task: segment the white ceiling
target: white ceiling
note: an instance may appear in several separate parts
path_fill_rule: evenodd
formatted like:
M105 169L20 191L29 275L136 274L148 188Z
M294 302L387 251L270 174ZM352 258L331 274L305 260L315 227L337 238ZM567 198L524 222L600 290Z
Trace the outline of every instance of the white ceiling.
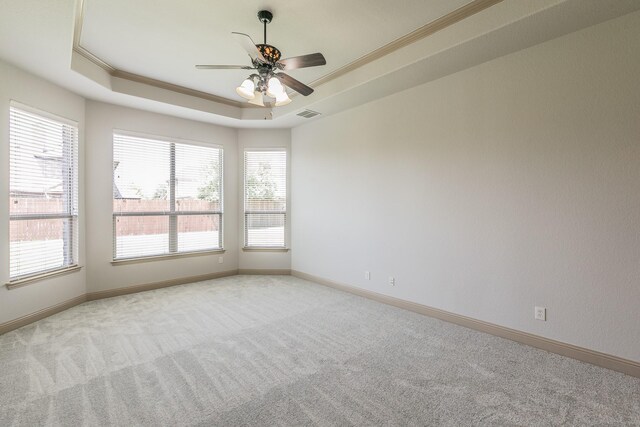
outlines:
M321 51L327 60L326 66L290 71L291 75L307 84L462 6L471 0L404 0L400 2L363 0L357 1L332 0L314 1L307 0L229 1L121 0L84 0L84 14L80 44L95 55L117 69L209 93L238 101L243 101L234 90L250 73L245 70L195 70L194 64L228 64L251 65L248 56L230 35L232 31L249 34L257 44L263 42L263 28L256 15L262 7L273 12L274 18L267 28L268 43L278 47L286 58Z
M192 66L197 63L244 64L249 60L230 35L231 31L245 32L261 43L262 28L255 15L260 8L273 11L274 19L268 28L268 42L282 50L285 57L321 51L327 59L327 66L290 71L294 77L308 84L446 14L471 0L358 0L341 1L273 0L220 2L209 0L46 0L0 0L0 59L71 90L87 98L202 121L236 127L292 127L308 121L295 115L305 107L328 115L385 96L596 23L640 9L639 0L505 0L423 38L419 39L323 84L313 85L316 90L310 97L297 96L290 105L272 110L239 107L196 96L112 75L73 51L78 3L83 5L80 45L116 69L238 101L234 88L247 75L245 70L198 71Z

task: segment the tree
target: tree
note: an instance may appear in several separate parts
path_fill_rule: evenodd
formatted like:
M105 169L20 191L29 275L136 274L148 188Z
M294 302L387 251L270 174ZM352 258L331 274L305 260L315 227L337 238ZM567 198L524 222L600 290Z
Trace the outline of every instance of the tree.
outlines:
M144 194L141 187L134 183L131 183L130 186L134 194L140 198L140 199L144 198Z
M153 199L167 200L168 196L168 180L167 182L158 186L155 191L152 198Z
M272 200L275 198L275 194L277 190L277 183L273 180L271 170L271 165L268 163L261 162L256 171L252 171L247 177L247 182L246 182L248 197L249 199L258 200Z
M204 186L198 188L197 198L201 200L205 200L211 202L218 202L220 199L220 162L215 160L213 162L205 167L205 171L206 177Z

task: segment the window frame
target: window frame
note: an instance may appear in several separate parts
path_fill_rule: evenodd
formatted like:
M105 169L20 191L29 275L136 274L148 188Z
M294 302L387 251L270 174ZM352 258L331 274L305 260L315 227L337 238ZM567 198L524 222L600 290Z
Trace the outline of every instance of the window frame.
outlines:
M33 107L11 99L9 103L8 132L9 139L8 150L9 181L8 179L9 194L11 198L11 157L12 146L11 141L12 129L11 118L12 110L16 110L20 113L27 113L43 119L52 121L59 125L70 127L75 131L69 142L63 140L63 145L70 142L71 146L69 150L63 149L63 153L70 152L70 159L63 159L68 165L67 172L63 173L62 184L64 189L70 183L72 187L63 192L66 200L64 204L66 208L64 213L40 213L12 214L9 206L8 219L9 230L13 221L58 219L69 220L75 225L69 228L63 228L63 265L59 267L47 268L21 275L11 276L11 261L12 257L10 248L11 236L10 230L8 235L9 255L8 259L9 265L9 279L6 286L11 289L36 281L80 270L79 261L80 251L79 247L80 237L80 201L79 173L80 165L79 151L80 139L80 125L77 121L37 108Z
M115 136L118 135L163 142L170 144L170 156L169 187L168 191L169 197L169 207L167 211L153 211L115 212L112 201L112 265L120 265L141 262L205 255L225 252L224 243L224 146L221 144L163 136L119 129L112 129L112 165L114 160L115 146ZM175 187L176 189L175 162L176 144L180 144L207 148L218 149L220 153L220 209L216 211L182 211L176 210ZM168 240L169 246L169 252L155 255L140 255L117 258L117 243L116 222L118 217L143 217L146 216L169 216ZM193 215L218 215L219 220L218 241L221 247L209 249L185 251L178 251L178 217ZM115 184L115 171L112 171L112 179Z
M290 205L289 201L290 181L289 167L290 157L289 149L284 146L258 147L252 147L248 146L243 148L242 163L242 183L243 181L242 194L243 211L242 213L243 235L243 243L242 250L248 252L285 252L289 251L289 233L288 233L290 218ZM246 195L247 187L246 158L247 152L284 152L286 157L285 162L285 204L286 206L284 211L247 211L247 200ZM248 237L247 214L284 214L283 246L266 246L248 245Z

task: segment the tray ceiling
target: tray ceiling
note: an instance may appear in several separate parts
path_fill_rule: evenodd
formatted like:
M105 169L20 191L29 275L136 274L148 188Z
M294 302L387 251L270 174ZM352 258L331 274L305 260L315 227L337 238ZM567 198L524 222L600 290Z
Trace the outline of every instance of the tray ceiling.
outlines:
M322 2L273 0L254 2L239 0L234 2L155 0L52 0L0 1L0 60L45 79L89 99L200 121L242 128L289 128L400 92L412 96L406 90L493 59L640 9L639 0L405 0L400 3L383 0L326 1ZM231 38L230 31L247 32L257 42L261 41L261 26L255 15L259 9L273 10L275 17L269 28L269 41L290 56L322 51L329 63L324 67L291 71L291 75L314 87L315 92L309 97L297 96L290 105L274 108L250 108L236 96L234 89L247 75L246 71L197 71L193 66L198 63L242 63L247 60L243 51ZM306 109L321 112L321 116L306 118L298 113Z
M332 72L432 21L466 4L470 0L404 0L400 8L396 2L347 1L331 0L321 2L274 0L262 5L248 0L230 2L155 0L84 0L80 26L79 45L115 69L237 101L243 101L234 90L249 73L244 70L195 70L194 64L250 64L248 57L231 36L232 31L248 33L256 43L262 42L262 26L255 14L263 6L274 13L274 20L268 27L268 43L277 46L286 57L322 51L327 60L327 66L291 71L292 76L306 83L311 83Z

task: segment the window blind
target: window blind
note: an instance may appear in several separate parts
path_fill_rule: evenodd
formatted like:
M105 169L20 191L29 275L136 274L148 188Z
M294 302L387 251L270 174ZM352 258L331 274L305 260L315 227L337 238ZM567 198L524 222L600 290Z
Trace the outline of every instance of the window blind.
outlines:
M223 184L223 152L221 148L191 143L141 137L123 133L114 133L113 146L113 202L114 260L222 249Z
M9 207L10 229L9 235L10 257L10 280L16 280L77 265L78 225L78 168L77 159L78 129L75 123L55 119L44 113L37 113L17 105L11 105L9 129L10 194Z
M287 186L286 171L286 151L273 151L245 151L244 160L244 202L245 236L245 247L265 248L276 247L285 247L286 203Z

